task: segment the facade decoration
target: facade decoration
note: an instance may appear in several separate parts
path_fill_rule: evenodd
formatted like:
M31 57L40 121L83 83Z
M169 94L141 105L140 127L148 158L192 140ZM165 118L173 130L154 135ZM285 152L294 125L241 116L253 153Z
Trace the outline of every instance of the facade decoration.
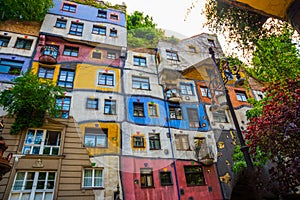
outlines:
M49 10L42 24L12 24L8 26L0 25L0 89L4 90L12 86L14 78L30 68L42 80L47 79L65 89L65 96L55 101L61 112L56 118L46 118L43 126L38 128L31 127L17 135L9 135L9 125L14 121L1 110L5 125L2 134L8 145L5 154L13 156L9 163L12 167L11 171L4 175L1 182L0 199L128 199L132 200L147 199L151 200L160 199L229 199L235 176L231 170L233 149L237 143L234 127L223 92L213 87L214 81L205 67L214 65L209 53L209 48L213 49L217 57L223 57L223 52L216 35L203 33L180 41L176 44L164 41L160 41L155 49L144 48L127 50L126 17L125 11L117 7L90 6L82 4L78 1L70 1L54 0L54 7ZM245 74L238 67L230 68L224 60L222 67L231 99L241 127L246 125L245 112L252 106L245 101L250 97L260 98L263 94L260 85L251 82L252 90L248 91L243 86L233 84L238 79L245 78ZM209 77L211 82L206 82Z

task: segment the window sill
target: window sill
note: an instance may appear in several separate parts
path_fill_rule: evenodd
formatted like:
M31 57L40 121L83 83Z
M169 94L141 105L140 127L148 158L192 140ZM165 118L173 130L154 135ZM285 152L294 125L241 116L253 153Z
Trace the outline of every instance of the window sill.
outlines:
M103 187L82 187L82 190L94 190L95 189L102 190L106 189Z
M155 187L154 186L151 186L147 187L141 187L141 189L155 189Z
M116 114L104 113L102 114L107 115L114 116L118 114Z
M151 149L150 147L150 150L155 150L153 151L159 150L163 150L161 148L159 149Z

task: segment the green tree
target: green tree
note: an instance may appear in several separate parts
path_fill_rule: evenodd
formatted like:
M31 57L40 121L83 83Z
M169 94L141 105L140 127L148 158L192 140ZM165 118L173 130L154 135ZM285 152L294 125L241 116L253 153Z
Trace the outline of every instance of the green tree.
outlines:
M0 0L0 12L1 20L12 19L28 21L42 21L44 18L48 10L54 5L52 0Z
M36 75L29 71L20 76L15 79L15 83L12 88L7 90L3 90L0 94L0 106L3 106L4 110L7 111L9 116L15 117L15 121L11 128L11 134L18 134L22 130L29 127L39 127L43 125L45 114L48 114L53 117L58 114L58 109L60 109L56 107L56 98L63 96L63 91L59 86L54 85L52 81L46 80L41 81Z
M129 47L138 47L155 48L159 40L166 40L175 43L179 41L177 38L173 37L166 37L163 30L158 28L156 24L154 23L153 18L147 15L145 17L144 13L137 11L136 10L133 14L129 15L127 15L127 42Z

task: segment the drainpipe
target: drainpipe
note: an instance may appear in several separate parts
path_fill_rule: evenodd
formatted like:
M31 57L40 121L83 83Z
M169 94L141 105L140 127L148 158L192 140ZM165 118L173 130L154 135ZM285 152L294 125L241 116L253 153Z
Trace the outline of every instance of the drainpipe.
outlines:
M164 91L165 88L163 84L160 83L160 81L158 71L158 65L157 60L156 58L158 49L156 47L155 50L155 59L156 71L158 79L158 86L159 84L162 88L163 97L166 115L166 119L168 128L169 139L170 141L172 157L172 161L174 165L174 169L176 185L177 193L178 200L182 199L181 198L180 195L180 191L179 187L177 171L176 165L176 161L174 155L172 139L171 131L170 122L169 114L167 110L168 106L167 105L167 99L165 94Z

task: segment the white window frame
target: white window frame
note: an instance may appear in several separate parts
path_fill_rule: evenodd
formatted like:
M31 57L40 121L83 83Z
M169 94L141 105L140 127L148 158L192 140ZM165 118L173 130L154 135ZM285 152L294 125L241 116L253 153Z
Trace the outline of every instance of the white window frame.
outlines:
M25 154L44 155L52 155L54 149L58 149L57 154L54 155L59 155L60 153L60 148L61 132L42 129L29 129L26 134L23 145L22 153ZM46 136L50 136L46 134L49 132L50 135L52 131L58 133L58 137L56 143L56 145L49 145L45 144L47 140ZM45 148L50 148L49 154L44 154L44 149L47 149ZM39 147L38 154L34 154L33 151L34 149L38 149ZM27 134L30 133L28 132L33 133L33 136L31 137Z
M9 200L13 199L17 199L12 197L14 195L19 195L19 200L23 199L25 195L27 195L28 198L29 196L29 200L33 200L35 199L35 195L38 194L42 195L42 199L47 199L45 198L46 193L50 194L52 198L47 198L48 199L53 199L54 195L54 191L56 183L56 172L54 171L43 171L39 172L35 171L18 171L15 176L13 185L10 194ZM41 179L40 181L44 181L44 188L42 189L37 189L39 178L40 173L46 173L46 175L45 179ZM54 176L54 180L49 180L49 173L55 173ZM22 173L24 173L24 176L22 180L21 179L17 180L17 176ZM16 181L19 181L21 189L17 188L16 188ZM33 179L28 179L30 174L31 174L34 173L34 175ZM52 187L54 188L47 188L52 185L50 184L49 186L49 181L53 181ZM29 183L31 182L32 184Z
M83 169L83 174L82 178L83 176L82 187L85 188L103 188L104 186L104 179L103 181L104 177L104 170L101 168L87 168ZM92 176L87 178L91 178L92 180L91 185L85 185L86 182L85 181L86 178L85 173L86 170L91 170L92 172ZM95 186L95 179L98 178L101 180L101 185L97 186ZM95 171L101 171L101 177L95 177Z

